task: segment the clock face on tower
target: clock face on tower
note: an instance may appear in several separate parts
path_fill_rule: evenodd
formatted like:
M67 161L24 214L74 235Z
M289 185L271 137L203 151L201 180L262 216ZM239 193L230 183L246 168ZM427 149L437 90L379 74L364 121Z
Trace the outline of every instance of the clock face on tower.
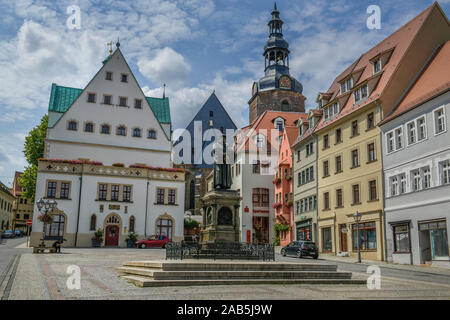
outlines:
M291 79L287 76L284 76L280 77L279 83L279 87L282 88L286 88L290 89L291 87Z

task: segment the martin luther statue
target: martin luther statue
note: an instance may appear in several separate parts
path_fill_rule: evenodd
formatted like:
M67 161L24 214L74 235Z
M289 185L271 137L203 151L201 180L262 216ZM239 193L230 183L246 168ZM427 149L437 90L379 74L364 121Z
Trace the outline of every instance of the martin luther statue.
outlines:
M231 165L226 163L227 148L225 135L223 135L221 140L215 142L214 145L214 190L226 190L230 189L232 183L231 176ZM216 151L220 150L220 146L222 146L222 154Z

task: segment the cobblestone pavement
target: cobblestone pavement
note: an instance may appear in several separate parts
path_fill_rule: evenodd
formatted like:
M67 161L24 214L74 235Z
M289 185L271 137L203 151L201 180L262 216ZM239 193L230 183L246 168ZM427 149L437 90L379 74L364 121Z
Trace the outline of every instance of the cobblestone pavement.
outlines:
M90 249L63 249L63 254L33 254L29 252L22 254L10 292L9 299L47 299L55 300L76 299L198 299L254 299L258 300L265 299L446 299L450 299L450 285L419 280L410 280L393 277L382 277L381 290L369 290L365 285L250 285L150 288L138 288L119 277L114 267L121 266L124 261L137 260L159 260L164 258L166 252L162 249L119 249L94 248ZM70 275L66 271L70 265L79 265L81 272L81 288L77 290L69 290L66 283ZM369 277L365 272L354 272L354 278ZM320 263L335 263L322 260ZM304 263L311 262L304 259ZM339 270L344 270L338 265Z

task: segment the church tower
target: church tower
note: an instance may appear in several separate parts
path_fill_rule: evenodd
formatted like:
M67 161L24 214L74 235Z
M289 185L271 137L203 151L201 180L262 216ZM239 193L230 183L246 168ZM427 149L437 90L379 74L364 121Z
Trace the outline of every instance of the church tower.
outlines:
M266 110L277 111L305 112L304 102L306 98L302 94L303 88L301 83L290 75L289 70L289 43L284 39L282 31L283 23L279 16L280 12L278 10L275 1L272 17L268 24L269 28L269 38L264 48L263 55L265 59L265 75L258 81L253 83L252 92L252 96L249 102L249 122L251 123Z

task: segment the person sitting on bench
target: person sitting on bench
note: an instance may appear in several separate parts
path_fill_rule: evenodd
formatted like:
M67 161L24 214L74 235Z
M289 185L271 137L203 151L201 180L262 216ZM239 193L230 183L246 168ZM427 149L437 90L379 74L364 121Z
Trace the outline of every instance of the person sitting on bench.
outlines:
M53 246L54 249L55 247L55 252L58 253L62 252L61 251L61 247L62 241L60 240L58 240L54 242L52 246Z

